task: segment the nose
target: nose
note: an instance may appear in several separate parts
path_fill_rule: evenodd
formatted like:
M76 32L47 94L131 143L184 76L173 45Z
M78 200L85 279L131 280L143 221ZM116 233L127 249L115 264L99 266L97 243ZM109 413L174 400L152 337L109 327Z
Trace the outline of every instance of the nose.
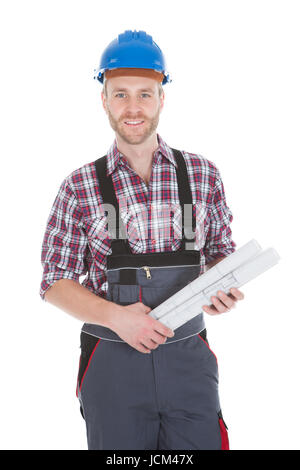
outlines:
M141 111L142 109L141 103L139 99L137 97L131 96L133 97L129 97L126 104L126 112L131 115L131 114L134 115Z

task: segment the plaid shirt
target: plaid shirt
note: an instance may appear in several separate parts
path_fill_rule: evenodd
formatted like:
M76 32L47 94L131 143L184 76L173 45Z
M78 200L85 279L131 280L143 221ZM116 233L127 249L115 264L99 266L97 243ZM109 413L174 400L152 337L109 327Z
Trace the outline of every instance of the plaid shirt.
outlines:
M86 275L81 284L97 295L105 297L107 290L106 267L106 256L111 254L110 240L107 234L107 220L101 197L94 161L75 170L63 180L48 217L42 245L41 259L43 270L40 295L43 300L46 291L55 281L64 278L79 282L80 276ZM115 139L107 154L107 173L112 176L113 183L132 253L136 254L154 252L175 251L180 248L182 239L181 216L176 174L176 161L170 148L157 133L158 147L153 156L151 179L148 186L129 165L126 159L119 151ZM226 203L224 188L219 171L215 164L200 155L182 152L186 163L193 202L193 212L196 216L195 249L200 250L200 273L204 272L204 265L217 258L228 255L235 251L236 244L232 241L230 225L233 218L230 210Z

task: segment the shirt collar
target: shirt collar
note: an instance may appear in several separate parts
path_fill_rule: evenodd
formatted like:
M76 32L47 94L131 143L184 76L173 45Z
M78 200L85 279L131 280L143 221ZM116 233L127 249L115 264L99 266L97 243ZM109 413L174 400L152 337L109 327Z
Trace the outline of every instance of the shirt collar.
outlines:
M116 138L113 143L109 149L107 153L107 177L115 170L118 165L127 165L127 161L123 154L119 151L117 147L117 143ZM177 163L171 149L161 137L159 134L157 134L158 146L154 154L153 160L157 159L157 162L160 162L160 154L167 159L171 163L177 168Z

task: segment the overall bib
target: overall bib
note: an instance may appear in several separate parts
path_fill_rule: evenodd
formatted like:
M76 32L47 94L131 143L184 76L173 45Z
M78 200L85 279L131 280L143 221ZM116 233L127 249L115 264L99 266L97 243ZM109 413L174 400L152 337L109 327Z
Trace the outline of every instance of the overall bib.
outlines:
M222 416L218 393L218 367L217 360L207 343L203 313L199 307L199 315L177 329L174 336L148 354L139 352L124 341L110 329L99 325L84 323L81 332L81 352L76 392L80 403L81 412L86 422L88 450L103 449L112 450L181 449L194 450L198 449L209 450L228 449L228 436ZM122 306L140 302L153 309L200 275L200 251L185 249L187 239L182 221L182 242L179 251L132 254L128 240L117 238L111 241L112 254L107 256L107 299ZM106 177L106 155L95 162L100 191L105 204L113 204L116 210L116 236L120 231L119 207L111 177ZM179 197L183 216L185 204L192 204L192 198L185 161L180 151L172 149L177 162L176 170ZM197 224L194 217L184 225L194 230Z

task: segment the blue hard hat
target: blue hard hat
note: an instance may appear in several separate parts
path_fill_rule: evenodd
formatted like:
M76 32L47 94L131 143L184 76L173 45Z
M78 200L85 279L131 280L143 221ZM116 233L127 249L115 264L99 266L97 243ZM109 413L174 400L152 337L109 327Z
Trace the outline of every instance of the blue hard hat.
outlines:
M168 72L167 74L165 60L162 52L158 45L153 41L152 36L148 35L145 31L127 30L121 34L108 45L102 54L99 67L95 70L95 74L94 78L103 83L104 73L106 70L110 70L122 68L139 68L155 70L155 71L163 73L164 77L162 81L162 85L172 81Z

